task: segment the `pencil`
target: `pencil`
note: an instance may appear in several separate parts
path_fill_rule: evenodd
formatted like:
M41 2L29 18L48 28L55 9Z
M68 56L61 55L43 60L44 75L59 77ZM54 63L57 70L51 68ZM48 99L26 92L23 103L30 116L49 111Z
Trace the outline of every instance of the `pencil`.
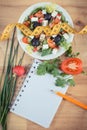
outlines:
M87 110L87 105L86 105L83 103L73 98L61 93L61 92L56 91L52 90L55 94L61 97L74 104L86 110Z

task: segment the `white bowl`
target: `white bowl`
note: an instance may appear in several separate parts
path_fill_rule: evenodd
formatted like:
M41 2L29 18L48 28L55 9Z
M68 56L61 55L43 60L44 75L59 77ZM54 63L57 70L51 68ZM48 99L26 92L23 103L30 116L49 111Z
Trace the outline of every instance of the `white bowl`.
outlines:
M17 29L17 36L19 43L24 51L29 55L33 57L34 58L42 60L48 60L56 58L59 56L60 56L67 50L65 48L61 47L59 49L57 53L55 54L50 54L45 56L41 56L39 52L37 52L29 53L26 48L27 44L24 44L22 41L23 34L22 34L20 30ZM45 7L45 6L53 3L48 2L41 2L36 4L35 4L31 6L24 11L20 17L18 21L18 23L23 23L25 18L26 17L34 10L36 9L34 8L41 7ZM56 6L58 10L63 12L63 14L68 22L70 26L71 25L73 28L73 22L70 16L66 10L60 6L58 5L56 5ZM67 43L69 43L70 44L73 40L74 35L72 34L70 34L70 36L68 40L67 39Z

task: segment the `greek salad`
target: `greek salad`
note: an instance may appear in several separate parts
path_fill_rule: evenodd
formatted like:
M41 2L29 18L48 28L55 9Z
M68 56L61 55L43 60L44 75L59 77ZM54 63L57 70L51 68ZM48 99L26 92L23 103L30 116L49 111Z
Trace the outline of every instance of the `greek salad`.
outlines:
M28 36L28 37L23 34L22 41L23 44L27 44L28 49L27 49L28 51L31 50L31 52L35 53L38 52L41 56L45 56L50 54L54 54L55 55L58 51L60 47L65 47L63 48L67 49L67 40L69 37L69 35L65 30L61 29L60 30L59 34L54 35L50 36L45 36L47 35L43 32L40 33L42 34L35 36ZM51 30L52 28L53 30L53 27L57 24L65 22L67 22L65 16L64 17L63 12L56 10L58 9L53 9L47 6L48 7L40 7L33 10L24 20L23 24L27 26L29 29L33 31L37 26L49 26Z

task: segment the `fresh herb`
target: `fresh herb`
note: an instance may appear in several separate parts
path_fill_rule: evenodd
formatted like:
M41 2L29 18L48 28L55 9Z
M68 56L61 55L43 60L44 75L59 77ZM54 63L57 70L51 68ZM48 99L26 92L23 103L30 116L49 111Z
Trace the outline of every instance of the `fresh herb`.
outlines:
M79 52L73 53L71 45L68 50L65 52L65 56L68 57L77 57L80 53Z
M62 78L58 77L55 82L55 84L56 86L65 87L66 83L67 84L71 86L75 86L75 83L73 79L71 79L65 80L65 79L61 77Z
M50 48L42 50L42 52L41 56L43 56L48 55L52 53L52 49Z
M12 71L13 65L14 67L17 63L18 65L21 64L24 56L24 52L21 58L20 58L18 62L17 60L18 54L19 42L16 46L14 42L16 41L15 40L14 38L15 36L15 29L12 37L11 44L11 46L10 46L10 42L8 41L7 40L7 45L5 53L4 63L2 73L0 77L0 125L2 125L2 130L7 130L7 117L10 107L12 99L14 95L15 88L16 86L17 76L14 77ZM9 57L7 54L9 46L10 48ZM4 83L2 82L3 80L4 78ZM5 71L6 69L6 73Z
M67 43L66 39L62 36L61 35L61 39L59 43L61 47L63 47L66 51L69 47L71 45ZM59 30L62 31L62 30L63 29Z
M49 61L45 61L40 64L39 65L37 69L37 74L40 75L46 75L44 74L48 73L52 75L56 78L55 83L56 86L66 87L64 86L67 84L71 86L74 86L75 84L73 78L72 80L72 76L71 76L67 74L66 74L59 69L58 69L60 66L61 62L60 58L58 59L51 60Z
M43 7L39 7L37 8L33 11L32 11L30 15L32 15L36 13L41 10L43 10Z
M33 23L30 23L30 29L33 30L34 28L33 27Z
M55 82L55 85L58 86L65 87L66 82L67 81L61 78L57 78Z
M75 86L75 81L72 79L68 79L67 82L70 86Z

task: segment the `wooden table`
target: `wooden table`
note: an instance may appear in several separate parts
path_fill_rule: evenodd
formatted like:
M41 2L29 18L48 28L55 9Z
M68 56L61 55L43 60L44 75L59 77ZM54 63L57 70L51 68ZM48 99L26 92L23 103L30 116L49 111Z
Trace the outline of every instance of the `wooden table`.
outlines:
M64 100L63 100L55 116L49 129L47 130L87 130L87 111L80 108ZM22 12L29 6L35 3L43 1L43 0L32 0L34 1L24 0L19 1L17 0L0 0L0 33L1 33L7 24L17 22ZM74 26L78 31L82 29L87 23L87 0L57 0L50 0L60 5L66 9L68 11L72 18L74 23ZM74 87L70 87L67 92L67 94L87 104L87 77L81 74L77 76L75 76L76 86ZM17 116L11 113L9 113L8 122L8 130L45 130L45 128L40 127L40 126L33 123L32 122L25 119ZM80 56L78 56L82 59L83 63L83 69L86 70L87 70L87 35L75 35L73 42L73 51L77 52L79 51L80 52ZM4 47L5 45L3 41L1 45L0 43L0 67L4 66L3 65L3 57L5 52L4 49ZM23 64L27 65L30 63L32 58L27 55L25 55L24 63ZM21 48L20 50L20 54L22 52Z

